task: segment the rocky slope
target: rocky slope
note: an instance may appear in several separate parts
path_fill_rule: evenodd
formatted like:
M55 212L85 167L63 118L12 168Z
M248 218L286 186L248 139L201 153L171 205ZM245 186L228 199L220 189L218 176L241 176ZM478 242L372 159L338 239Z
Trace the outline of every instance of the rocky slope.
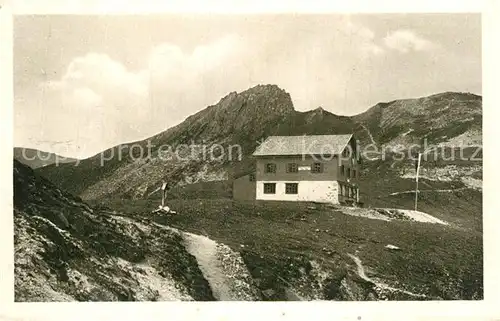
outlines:
M14 160L14 191L15 297L16 301L63 301L168 300L214 300L208 281L204 279L195 259L185 250L181 234L177 231L159 225L136 221L118 216L96 211L76 197L59 189L43 178L38 176L28 167Z
M316 234L330 233L333 238L308 247L308 241L301 242L306 248L304 252L287 237L279 235L277 241L285 245L251 242L266 238L267 230L239 225L229 228L232 237L227 244L202 235L169 226L185 221L190 228L200 226L196 219L216 218L215 224L205 222L201 225L213 233L212 227L223 233L220 220L225 206L203 207L208 212L200 216L198 205L183 209L183 215L175 219L162 216L151 217L149 207L127 207L127 212L113 211L89 206L79 198L59 189L25 165L14 160L14 187L15 301L158 301L181 300L419 300L451 298L476 299L482 297L482 282L476 277L482 272L470 263L480 266L481 261L474 259L475 251L469 252L480 240L477 235L451 232L433 246L424 246L423 250L433 252L449 241L463 250L461 263L446 267L448 256L441 256L438 261L420 260L421 255L409 256L405 264L421 263L436 270L424 272L429 280L420 279L421 269L417 264L412 271L417 275L404 285L407 267L401 264L401 255L377 252L383 249L384 240L364 240L350 232L317 230ZM276 228L275 224L286 224L275 218L253 219L251 212L256 208L234 208L235 212L229 216L239 222L245 218L250 219L249 224L264 224L274 236L277 230L309 238L309 233L303 234L299 228ZM378 268L387 266L389 271L402 271L401 279L397 275L385 275L366 266L358 256L372 251L376 248ZM405 249L410 254L413 240L394 239L399 245L406 244ZM429 233L427 229L400 225L399 229ZM320 219L320 212L328 221L329 213L323 209L309 218ZM355 218L347 224L357 230L360 222ZM298 207L289 213L294 216L304 210ZM431 233L442 233L440 228L430 228ZM341 215L333 225L343 224ZM428 282L439 284L428 289ZM380 233L378 237L386 238L388 233ZM439 238L429 237L428 241L433 242ZM440 275L443 264L446 274ZM245 228L241 232L235 233L238 228ZM268 207L258 209L258 214ZM285 212L278 210L279 217ZM237 239L243 235L247 240ZM384 226L389 231L395 228Z
M68 164L57 166L49 166L39 171L53 182L69 191L87 198L97 198L109 195L121 195L127 197L143 197L165 178L175 182L197 180L197 176L202 176L203 180L218 180L228 178L227 165L229 145L239 144L241 149L234 150L232 158L238 159L241 152L246 155L253 151L258 141L270 134L294 112L290 95L275 85L254 87L240 94L232 93L223 98L215 105L207 108L189 117L182 123L147 140L117 146L84 161L75 166ZM203 144L209 148L215 144L226 146L226 157L206 157L201 148L189 149L186 145ZM147 147L149 142L151 148Z
M450 144L454 142L456 147L482 145L481 131L482 127L482 97L468 93L446 92L416 99L398 100L386 103L380 103L361 114L354 116L353 120L366 132L358 134L365 143L373 141L377 144L382 145L395 146L399 144L403 146L420 142L422 138L427 138L430 144ZM458 141L451 141L458 137Z
M184 232L155 222L144 215L127 217L114 213L93 209L78 198L59 189L24 165L14 160L14 187L15 301L135 301L194 300L259 300L266 295L255 283L239 253L226 245L214 241L204 236ZM304 286L313 275L309 273L302 277L300 273L288 279L290 286L285 294L277 299L298 298L291 284ZM304 297L317 297L313 289L309 292L303 292Z
M78 198L58 189L49 182L35 174L29 167L14 160L14 176L15 266L15 301L137 301L192 300L217 300L222 299L255 300L260 298L260 294L253 284L240 257L228 247L201 236L187 233L156 223L146 218L136 219L93 209ZM210 276L219 273L216 278ZM218 283L224 283L223 288Z
M471 94L449 92L416 99L398 100L386 103L380 103L361 114L353 117L337 116L320 108L307 112L295 112L289 93L273 85L255 87L241 93L231 93L217 103L187 118L183 123L153 137L148 140L117 146L91 158L81 161L77 166L66 164L41 168L39 172L61 187L86 199L102 199L114 196L137 199L144 198L151 194L164 179L183 185L199 182L226 180L250 170L253 164L248 157L262 139L270 135L331 134L354 133L364 147L370 144L390 153L414 144L421 144L425 137L428 145L433 144L448 148L481 145L482 97ZM216 145L220 145L212 155L207 150ZM189 147L183 144L194 145L202 144L207 147ZM410 170L413 165L411 161L403 164ZM233 149L235 144L241 147ZM469 165L475 167L478 162ZM398 172L397 176L406 175ZM148 143L153 147L147 148Z

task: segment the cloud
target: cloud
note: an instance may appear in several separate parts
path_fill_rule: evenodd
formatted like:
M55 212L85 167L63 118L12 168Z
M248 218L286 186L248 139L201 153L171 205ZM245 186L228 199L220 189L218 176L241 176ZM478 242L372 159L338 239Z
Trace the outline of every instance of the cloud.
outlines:
M352 22L350 18L346 18L343 24L343 30L348 36L354 38L348 42L354 44L359 50L361 54L366 55L382 55L385 51L383 47L376 43L375 38L375 33L370 29L362 25Z
M240 63L246 59L246 47L242 40L236 35L226 35L207 44L197 46L191 51L185 52L177 45L165 43L155 47L150 53L148 69L143 71L148 77L150 96L153 105L150 112L161 119L157 126L157 130L161 130L180 122L189 115L217 101L228 92L242 89L245 83L239 80L244 73Z
M243 53L242 49L244 45L238 37L234 35L229 35L216 40L211 43L198 46L191 52L184 52L179 46L169 43L165 43L155 47L152 51L149 57L149 64L148 69L143 71L149 75L150 79L154 85L158 84L163 88L162 90L190 89L202 79L218 73L221 71L228 71L227 68L231 61L236 61Z
M39 125L40 119L36 119L26 113L20 113L16 121L32 127L39 128L39 140L46 141L72 140L80 154L75 156L85 157L109 147L123 142L149 136L181 121L189 114L206 106L207 101L213 101L225 94L231 87L231 82L226 82L226 86L211 87L215 82L224 83L225 69L230 61L236 62L241 46L240 39L233 34L194 48L191 52L185 52L175 44L163 43L153 48L142 69L135 71L130 70L123 64L102 53L90 53L73 59L60 79L41 83L28 101L23 96L16 100L20 104L37 102L44 121ZM70 154L76 152L63 150L62 154Z
M434 43L418 35L410 30L401 29L399 30L393 31L387 34L383 41L386 47L403 53L407 53L411 51L428 51L433 49L437 46Z
M103 53L93 52L74 58L69 64L60 79L43 82L29 100L40 105L40 114L58 115L40 125L22 114L17 121L29 123L43 134L40 139L49 141L72 140L85 157L119 143L148 137L180 122L190 115L217 101L231 91L241 91L258 84L269 83L277 84L291 93L295 106L299 110L314 108L323 103L320 99L331 101L344 97L347 77L358 77L352 66L361 70L370 60L384 52L384 48L376 44L373 31L345 17L334 23L336 31L328 34L316 32L325 28L321 23L332 24L329 20L321 21L309 32L306 24L297 37L289 37L298 29L294 23L276 29L274 34L270 36L267 29L249 30L247 34L229 34L198 45L188 50L174 43L161 43L153 47L137 70L132 70L122 63Z
M84 56L75 58L69 65L61 80L51 83L52 86L69 89L77 89L81 87L85 87L102 96L109 97L118 90L121 94L125 92L131 95L144 96L148 95L144 72L134 72L128 71L124 65L110 58L108 55L99 53L90 53Z
M189 27L183 35L158 28L158 35L151 31L151 39L143 42L144 33L125 32L128 45L117 40L106 47L100 46L103 40L98 37L94 43L70 50L66 59L60 59L59 50L51 56L64 61L74 53L98 45L107 53L93 52L74 58L60 73L60 66L53 68L60 75L58 79L43 83L32 92L34 79L46 79L36 75L39 70L33 70L16 94L16 122L27 129L16 132L19 143L34 137L40 140L52 141L71 140L87 156L116 144L149 137L180 122L190 115L218 101L230 91L241 91L258 84L276 84L290 93L296 109L302 111L322 106L327 110L340 114L354 114L379 101L404 97L438 90L456 79L455 63L450 62L447 45L444 41L432 55L411 54L420 51L434 50L438 45L420 36L426 31L418 29L422 34L403 29L390 31L385 37L386 21L379 25L344 15L319 15L312 18L290 17L284 20L255 17L236 28L201 24L200 30ZM394 52L408 53L412 59L405 55L386 56ZM22 52L18 57L40 57ZM40 64L50 70L45 61L41 60ZM170 39L171 42L156 42L160 39ZM476 68L476 63L472 61L470 70ZM118 30L111 40L122 34ZM136 48L129 44L140 43ZM34 68L30 62L26 68ZM428 75L423 83L422 75Z

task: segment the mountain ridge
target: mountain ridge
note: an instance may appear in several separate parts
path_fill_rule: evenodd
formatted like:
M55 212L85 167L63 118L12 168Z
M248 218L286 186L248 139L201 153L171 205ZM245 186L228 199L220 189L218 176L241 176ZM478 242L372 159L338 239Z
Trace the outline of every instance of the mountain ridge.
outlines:
M360 114L353 116L338 116L319 107L309 111L296 111L289 93L275 85L258 85L240 93L232 92L222 98L216 103L190 116L183 122L147 139L130 143L118 145L80 162L77 167L72 163L47 166L38 171L66 190L90 199L116 195L134 198L143 198L165 179L177 184L188 184L199 181L226 180L239 173L248 171L252 166L249 156L261 141L270 135L337 134L353 133L363 145L388 146L392 148L409 145L427 138L431 144L445 144L455 138L481 129L482 121L481 107L482 97L472 94L446 92L424 97L379 103ZM235 144L241 147L241 159L236 161L227 157L217 160L198 159L198 150L192 158L183 157L182 161L161 161L160 146L170 146L185 157L189 152L178 148L184 144L192 143L227 147ZM153 145L146 157L138 151L145 148L149 142ZM110 158L101 166L103 157Z
M438 93L427 96L420 96L413 98L405 98L379 102L363 111L353 115L347 115L337 114L327 110L321 106L308 110L293 110L297 113L302 114L325 113L337 116L337 117L346 119L351 118L360 118L361 115L372 112L373 109L386 107L396 102L407 101L451 95L462 95L475 98L482 101L482 96L471 92L464 92L446 91L444 92ZM232 91L220 99L217 104L210 105L199 111L186 117L182 122L147 136L148 137L129 140L117 145L110 147L85 158L76 158L61 156L59 157L71 160L82 160L89 159L116 147L122 145L138 143L155 137L165 136L164 135L179 127L184 122L192 120L197 115L207 109L213 108L232 95L238 95L238 91ZM44 153L53 153L40 150L35 148L31 148L20 146L15 146L14 149L30 149ZM259 85L249 88L250 89L269 86L270 87L276 87L281 90L277 85L271 84Z
M53 164L57 162L64 163L73 162L77 159L59 155L54 153L41 150L33 148L22 147L16 146L18 147L14 147L14 158L22 163L31 167L32 168L37 168Z

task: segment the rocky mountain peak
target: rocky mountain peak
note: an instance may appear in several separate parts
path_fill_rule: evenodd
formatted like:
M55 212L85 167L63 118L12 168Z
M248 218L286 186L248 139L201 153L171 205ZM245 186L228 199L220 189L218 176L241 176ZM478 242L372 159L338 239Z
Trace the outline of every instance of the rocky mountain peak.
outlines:
M271 124L275 125L278 119L282 119L294 113L293 103L289 94L282 89L275 85L258 85L240 93L232 92L223 98L216 104L194 115L187 120L180 130L185 127L189 128L198 137L188 137L198 139L211 140L217 137L223 137L228 141L234 140L233 138L240 133L245 133L251 137L258 136L266 133L267 129Z
M320 105L319 107L318 107L312 111L316 114L321 115L322 115L326 112Z
M247 90L241 93L241 98L245 100L249 104L254 105L253 107L258 109L261 111L276 113L286 114L294 111L293 103L290 94L276 85L258 85Z
M470 94L456 93L445 93L413 99L404 99L380 103L361 114L354 116L339 116L325 110L321 107L305 112L295 111L290 95L284 90L275 85L258 85L239 93L232 92L213 105L189 117L179 125L151 138L155 146L166 145L175 146L203 142L208 145L213 143L227 146L236 144L240 146L244 157L243 162L227 162L224 166L203 161L185 164L158 162L150 162L145 165L141 162L115 162L105 167L95 168L96 158L81 162L81 166L65 165L43 167L40 171L71 192L95 198L111 195L128 193L124 186L131 190L131 194L141 198L145 191L154 188L166 177L175 182L182 180L188 176L198 177L200 172L213 171L215 177L225 177L218 174L245 170L250 161L246 162L247 156L253 152L260 141L271 135L302 135L341 134L354 133L361 145L374 144L382 146L408 146L426 137L429 143L436 144L468 145L481 143L481 97ZM139 180L134 174L139 167L143 174Z

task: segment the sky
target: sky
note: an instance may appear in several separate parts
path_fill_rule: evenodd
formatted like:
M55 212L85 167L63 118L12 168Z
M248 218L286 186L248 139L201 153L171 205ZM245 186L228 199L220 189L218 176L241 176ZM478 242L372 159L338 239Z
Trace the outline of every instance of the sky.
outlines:
M84 158L121 143L147 138L183 121L186 117L216 103L231 91L239 92L259 84L276 84L290 94L296 110L303 111L321 107L335 114L352 115L362 112L379 102L420 97L446 91L470 92L481 95L481 18L479 14L360 14L204 15L200 14L124 15L35 15L15 16L14 24L14 145L50 151L66 156Z

